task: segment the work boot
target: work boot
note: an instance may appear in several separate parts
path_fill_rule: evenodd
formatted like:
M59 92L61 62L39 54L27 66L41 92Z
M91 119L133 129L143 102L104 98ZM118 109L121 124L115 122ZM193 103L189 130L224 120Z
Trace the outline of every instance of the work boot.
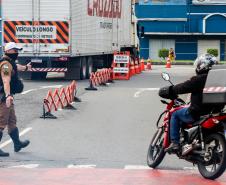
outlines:
M14 145L14 151L17 152L18 152L23 148L27 147L30 143L30 142L29 140L21 141L20 142L19 136L19 132L18 128L16 128L10 133L9 134L10 136L13 141Z
M9 153L7 153L3 151L0 149L0 157L9 157ZM0 130L0 141L1 141L3 134L2 130L1 132Z
M176 153L179 149L179 144L177 143L172 142L169 147L165 149L165 152L172 153Z

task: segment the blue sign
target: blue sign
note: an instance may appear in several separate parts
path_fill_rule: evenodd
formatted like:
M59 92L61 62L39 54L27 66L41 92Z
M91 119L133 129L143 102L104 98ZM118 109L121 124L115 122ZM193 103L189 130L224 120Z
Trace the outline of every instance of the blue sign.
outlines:
M139 0L139 4L142 5L186 5L187 0Z

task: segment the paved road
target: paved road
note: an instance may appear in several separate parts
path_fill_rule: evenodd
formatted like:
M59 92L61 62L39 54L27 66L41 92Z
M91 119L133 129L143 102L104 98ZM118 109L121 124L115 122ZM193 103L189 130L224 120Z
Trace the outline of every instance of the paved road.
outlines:
M42 112L42 100L45 96L50 86L61 85L65 86L68 82L56 80L52 80L40 82L26 82L25 94L17 96L16 100L19 123L21 130L26 129L23 138L30 138L31 142L30 146L22 152L15 154L12 150L12 144L7 145L3 150L10 151L11 155L9 158L1 159L0 166L4 168L16 168L20 167L25 168L74 168L117 169L147 169L146 162L146 156L149 143L152 136L155 130L155 124L157 117L164 107L160 102L157 93L158 88L169 84L162 80L160 75L162 71L166 71L170 73L172 81L176 83L184 81L193 74L194 69L190 66L178 66L167 70L161 66L154 66L154 69L133 77L130 81L119 81L106 87L99 87L97 92L88 92L83 89L88 85L87 81L78 82L79 90L79 96L83 102L73 104L78 110L65 110L54 113L58 118L57 120L43 120L38 118ZM185 175L191 172L197 173L196 169L190 164L173 156L167 156L161 165L160 168L169 174L167 170L174 171L188 171ZM22 117L21 112L27 112ZM219 182L226 182L224 178ZM4 137L5 142L9 137ZM5 173L9 172L6 169Z

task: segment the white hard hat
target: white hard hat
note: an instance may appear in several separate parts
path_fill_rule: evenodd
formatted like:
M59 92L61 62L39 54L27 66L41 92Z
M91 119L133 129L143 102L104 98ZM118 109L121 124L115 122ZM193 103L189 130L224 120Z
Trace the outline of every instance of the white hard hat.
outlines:
M23 48L17 46L15 42L10 42L6 44L5 47L5 51L7 51L13 49L22 50Z

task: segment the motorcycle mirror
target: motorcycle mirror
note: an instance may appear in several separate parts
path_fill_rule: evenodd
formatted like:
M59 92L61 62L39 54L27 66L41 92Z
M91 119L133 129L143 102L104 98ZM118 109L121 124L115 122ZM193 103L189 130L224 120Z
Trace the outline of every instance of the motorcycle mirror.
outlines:
M164 72L162 74L162 78L166 81L170 81L170 77L168 73Z

